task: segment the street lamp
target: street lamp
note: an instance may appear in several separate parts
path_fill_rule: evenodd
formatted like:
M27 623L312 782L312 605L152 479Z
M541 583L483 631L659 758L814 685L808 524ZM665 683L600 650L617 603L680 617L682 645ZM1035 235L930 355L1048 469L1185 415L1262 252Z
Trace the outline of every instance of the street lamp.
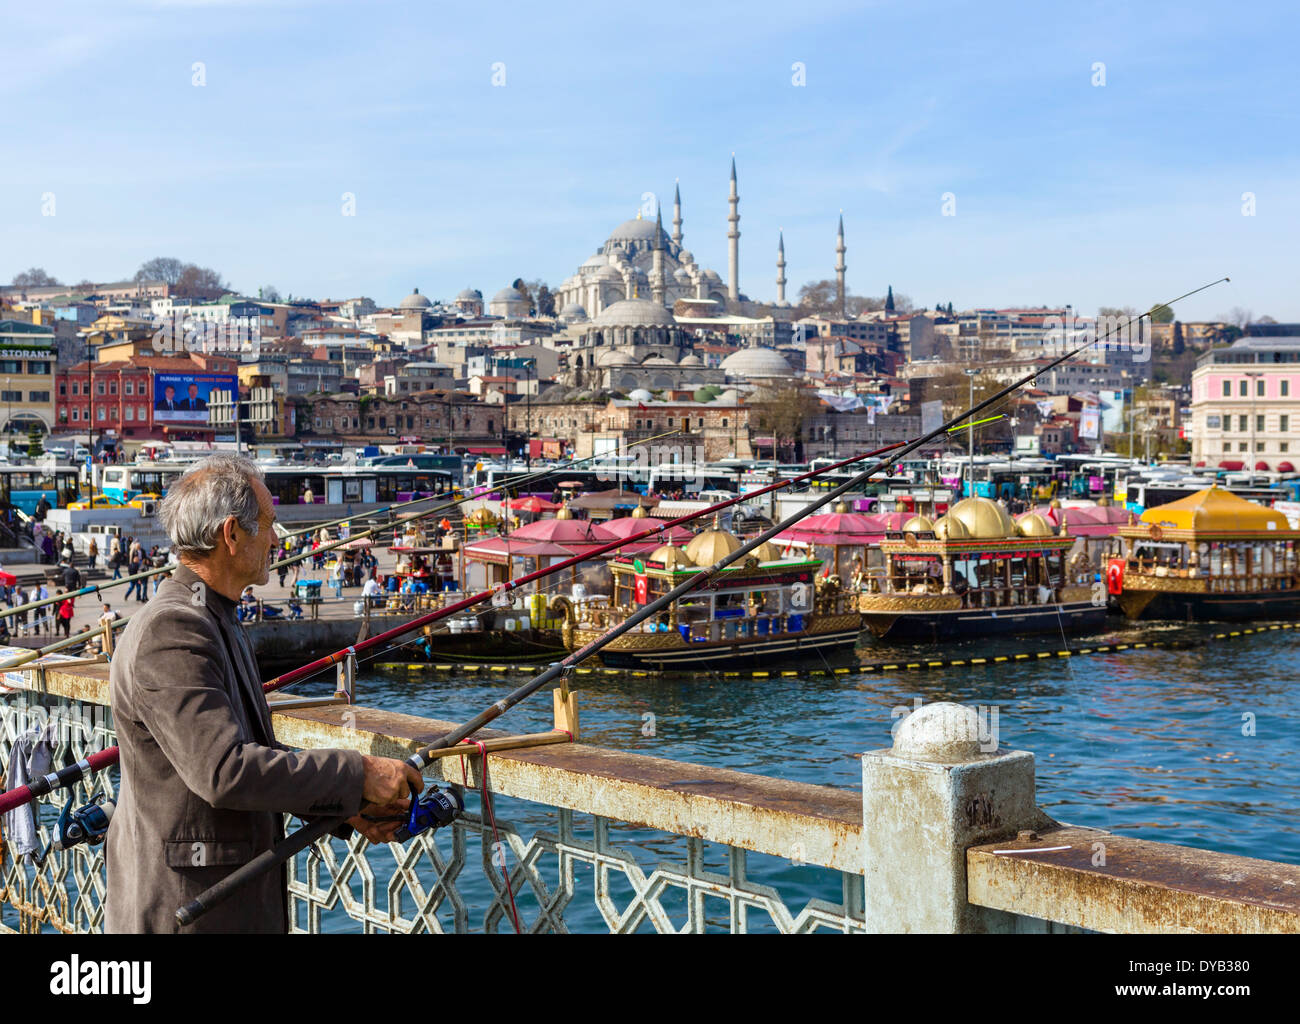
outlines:
M527 417L526 421L525 456L527 469L531 471L531 441L532 437L531 424L531 401L533 372L535 368L535 359L527 359L524 365L526 372L526 403Z
M974 475L974 429L972 424L967 424L969 446L969 482L968 497L974 497L975 493L974 486L975 482ZM973 387L975 377L979 374L979 369L967 368L963 371L968 376L969 390L969 399L968 408L974 409Z
M7 441L9 441L9 447L12 448L11 438L12 430L12 391L10 390L12 382L12 377L6 377L6 394L7 406L6 427L5 431Z

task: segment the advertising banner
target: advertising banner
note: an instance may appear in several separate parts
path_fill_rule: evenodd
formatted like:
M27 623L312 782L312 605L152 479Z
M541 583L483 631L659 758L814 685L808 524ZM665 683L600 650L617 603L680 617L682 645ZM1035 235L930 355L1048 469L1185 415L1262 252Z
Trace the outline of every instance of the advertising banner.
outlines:
M237 391L237 379L234 375L205 373L201 372L154 373L154 421L164 423L207 423L209 419L208 409L211 391Z

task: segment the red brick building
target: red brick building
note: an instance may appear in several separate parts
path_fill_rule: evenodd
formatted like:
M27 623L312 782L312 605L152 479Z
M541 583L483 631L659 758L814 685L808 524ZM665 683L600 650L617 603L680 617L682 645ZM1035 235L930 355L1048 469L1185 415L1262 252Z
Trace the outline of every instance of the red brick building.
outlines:
M107 362L83 362L56 371L56 430L91 431L96 439L132 442L167 440L209 440L215 431L206 424L163 424L154 422L154 392L153 377L155 373L237 373L238 360L227 357L194 353L184 357L136 356L130 359Z

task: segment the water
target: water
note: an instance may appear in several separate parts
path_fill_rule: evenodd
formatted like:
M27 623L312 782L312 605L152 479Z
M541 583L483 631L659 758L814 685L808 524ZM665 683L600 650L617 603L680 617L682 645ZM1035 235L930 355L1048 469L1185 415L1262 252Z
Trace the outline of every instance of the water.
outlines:
M860 791L862 751L890 746L896 708L943 700L996 708L1000 747L1035 753L1039 804L1056 819L1148 839L1300 864L1300 768L1294 756L1300 731L1300 699L1292 682L1300 669L1300 638L1294 630L1205 643L1216 627L1115 627L1105 636L1071 637L1069 646L1156 639L1199 644L1186 649L1158 649L924 671L753 679L577 677L584 743ZM521 684L524 675L371 672L359 680L359 703L429 717L462 721ZM840 885L837 874L750 854L750 876L778 887L793 911L815 896L839 902ZM1061 636L929 648L864 645L864 660L939 658L1060 649ZM684 858L683 841L630 827L614 836L620 846L634 848L643 867ZM495 726L516 733L550 728L550 696L543 691L508 713ZM555 831L553 812L519 801L498 799L496 813L528 834L537 827ZM578 893L565 916L571 930L605 930L605 923L592 904L590 869L578 878ZM475 846L461 885L468 896L478 870ZM654 715L654 737L642 735L646 713ZM466 800L477 811L477 795Z

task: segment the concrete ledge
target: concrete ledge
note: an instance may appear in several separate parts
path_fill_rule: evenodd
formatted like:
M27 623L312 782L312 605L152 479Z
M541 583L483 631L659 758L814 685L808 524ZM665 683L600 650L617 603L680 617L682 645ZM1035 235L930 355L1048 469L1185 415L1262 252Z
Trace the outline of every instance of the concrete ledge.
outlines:
M970 848L967 852L968 900L978 906L1114 933L1300 933L1300 866L1141 840L1079 827L1065 827L1039 833L1037 838L1009 840ZM994 853L998 850L1045 850L1038 853ZM1068 847L1046 853L1049 847Z

